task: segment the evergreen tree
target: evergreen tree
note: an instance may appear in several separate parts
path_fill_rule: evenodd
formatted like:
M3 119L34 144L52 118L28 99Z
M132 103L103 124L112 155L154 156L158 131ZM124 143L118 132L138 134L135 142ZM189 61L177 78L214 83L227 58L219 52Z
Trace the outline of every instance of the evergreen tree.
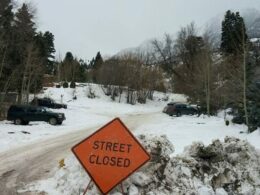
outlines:
M254 131L257 127L260 127L260 79L258 74L257 76L257 73L260 68L260 46L258 45L251 44L250 46L248 60L247 73L248 80L247 85L248 85L247 92L248 105L249 121L249 130L250 132Z
M13 60L11 55L13 44L14 43L12 39L13 33L13 27L12 25L14 17L13 8L13 4L12 6L11 0L0 0L0 92L3 89L7 79L12 72L12 66L11 68L12 60Z
M89 69L93 69L94 64L95 60L95 58L92 58L90 62L89 63L88 67Z
M20 7L16 9L13 9L13 0L0 0L0 92L16 91L20 93L19 100L20 102L22 95L27 95L27 101L28 99L29 92L34 92L41 88L42 78L44 73L43 64L46 64L48 71L46 72L51 72L53 68L54 53L55 51L53 42L55 37L49 32L41 33L36 34L36 27L34 21L34 14L30 7L25 3Z
M86 67L82 65L80 65L79 68L77 75L77 81L80 82L86 82L88 78L87 77Z
M75 57L73 55L71 52L67 52L65 57L62 63L62 70L61 68L62 77L61 79L66 81L77 82L85 82L86 80L86 64L83 60L79 60Z
M243 53L243 44L247 44L248 38L248 37L246 33L246 29L243 18L240 16L239 12L234 13L229 10L228 10L222 23L222 28L221 47L221 51L226 55L238 55L242 53Z
M74 59L73 54L71 52L67 52L64 59L64 62L72 63Z
M1 46L6 45L9 40L10 42L10 37L12 30L12 25L14 14L12 10L13 10L13 6L11 2L11 0L0 0L0 32ZM5 43L2 42L4 41Z
M72 81L73 77L73 65L74 57L72 53L71 52L67 52L63 61L62 60L61 69L61 79L65 81Z
M37 33L36 38L35 36L35 41L39 50L39 52L42 58L43 58L43 62L45 66L45 73L50 74L54 74L55 69L54 62L54 54L56 51L54 45L54 35L48 31L43 34L42 32Z
M94 83L98 83L98 72L102 66L103 62L103 59L100 53L101 52L98 52L93 62L93 64L92 69L93 67L92 74L92 80Z
M100 68L103 63L103 59L100 53L101 52L98 52L95 58L93 66L94 69L97 70Z
M21 8L20 7L15 15L15 22L14 26L15 34L16 48L13 55L16 61L15 65L20 65L22 69L24 64L25 62L26 51L29 45L33 45L35 36L36 35L36 31L35 24L33 20L33 15L30 11L28 5L24 3Z
M54 57L53 53L55 53L56 49L55 51L54 42L54 36L51 32L47 31L44 33L44 37L48 46L47 49L48 53L48 57L52 59L54 59Z
M249 132L251 132L257 129L257 127L260 127L260 82L251 82L248 87L248 94L247 92L248 100L248 105L249 121L249 125L248 123L249 128Z
M245 97L245 90L246 74L247 70L246 69L246 61L248 53L248 40L244 22L242 17L237 13L232 12L228 10L222 23L221 49L223 56L223 61L220 70L221 79L226 84L222 86L223 92L223 98L225 102L224 104L228 103L228 104L232 102L235 105L236 109L243 110L242 106L246 105L244 101Z
M80 66L81 66L85 69L89 68L88 67L88 64L82 59L79 60Z
M227 11L225 18L222 24L222 36L221 49L225 57L224 62L225 66L224 69L225 79L224 79L227 90L228 95L226 96L229 101L233 101L234 106L237 110L239 115L242 116L243 120L248 127L248 131L250 132L256 128L259 121L259 98L260 89L257 83L254 78L254 73L256 69L257 61L258 57L256 50L250 48L250 46L243 18L242 18L238 12L234 13L230 11Z
M32 13L31 13L28 5L24 3L21 8L19 8L15 16L15 26L17 33L19 36L20 41L22 41L22 44L30 42L32 42L36 33L36 29L35 24L33 20L34 17Z
M13 51L13 55L15 67L18 71L18 75L16 77L16 88L19 93L19 104L24 102L23 95L26 93L30 93L28 89L30 81L28 81L30 73L31 73L35 70L36 72L36 67L32 68L32 66L38 64L38 61L36 64L36 59L39 58L38 51L37 47L35 43L36 29L34 21L34 16L30 10L28 5L24 3L17 11L15 15L14 27L15 33L14 40L15 38L15 47ZM39 86L34 87L35 89L41 86L40 76L36 77L40 79L38 82ZM36 74L40 74L39 69ZM32 64L32 60L35 62Z

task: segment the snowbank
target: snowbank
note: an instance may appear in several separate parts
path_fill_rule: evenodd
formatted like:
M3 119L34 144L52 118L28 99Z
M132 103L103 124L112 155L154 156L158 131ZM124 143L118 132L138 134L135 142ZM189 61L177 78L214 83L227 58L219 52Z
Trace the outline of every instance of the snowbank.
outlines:
M260 129L250 134L247 134L247 127L243 125L239 125L231 123L229 126L226 126L223 118L212 116L210 117L202 115L200 117L194 116L170 117L166 115L162 114L157 114L154 121L150 121L149 124L145 124L141 125L136 129L135 134L151 134L159 136L163 134L167 135L168 139L174 144L175 148L175 154L179 154L183 152L184 148L194 142L199 141L207 145L211 143L215 139L219 139L223 141L226 136L231 136L239 138L247 141L258 149L260 149L260 140L259 142L260 134Z
M260 157L254 148L248 142L231 137L226 137L224 141L216 140L206 147L201 143L195 143L185 149L184 153L175 157L170 157L174 149L172 143L164 136L150 136L140 135L139 139L145 147L150 153L152 157L151 161L125 181L123 183L124 190L130 195L147 194L151 195L160 194L184 194L207 195L250 194L260 195ZM31 191L45 192L52 195L69 195L82 193L88 182L89 178L81 166L73 156L71 156L65 160L65 167L57 168L55 176L53 178L33 184L29 187ZM97 190L95 186L91 185L88 194L98 194ZM120 188L116 188L111 194L120 194Z

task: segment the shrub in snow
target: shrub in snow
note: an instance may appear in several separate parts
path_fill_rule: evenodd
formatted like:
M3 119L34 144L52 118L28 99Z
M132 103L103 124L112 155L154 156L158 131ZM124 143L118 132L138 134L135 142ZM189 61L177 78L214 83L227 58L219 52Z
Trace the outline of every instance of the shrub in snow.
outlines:
M223 142L217 140L213 141L211 145L205 146L201 143L195 143L186 148L183 154L175 157L170 157L174 150L172 143L164 136L160 136L140 135L138 138L151 155L151 161L144 166L123 182L123 187L126 193L131 195L148 194L152 195L163 194L214 195L241 194L246 194L250 195L256 194L260 195L260 156L256 151L248 142L227 136ZM65 160L65 166L57 171L54 178L41 182L36 189L46 191L50 194L55 191L55 194L62 194L66 195L82 193L89 180L88 176L74 157L71 157ZM98 194L96 187L91 184L88 194ZM122 188L118 187L109 194L120 194ZM48 189L43 187L48 185ZM52 189L49 187L53 185Z
M137 102L143 104L145 104L147 100L148 91L146 90L138 90L137 93Z
M230 124L229 120L226 120L225 122L226 126L229 126L229 122Z
M127 91L127 96L126 94L127 99L127 103L130 104L135 105L137 100L137 92L135 90L128 88Z
M88 95L87 93L88 98L92 99L96 98L96 97L95 93L92 89L90 85L88 89L90 89L88 91Z
M68 88L69 84L68 86L68 82L64 82L63 84L63 88Z
M76 84L73 80L70 84L70 88L76 88Z
M166 95L162 98L162 101L169 101L169 97L170 96Z

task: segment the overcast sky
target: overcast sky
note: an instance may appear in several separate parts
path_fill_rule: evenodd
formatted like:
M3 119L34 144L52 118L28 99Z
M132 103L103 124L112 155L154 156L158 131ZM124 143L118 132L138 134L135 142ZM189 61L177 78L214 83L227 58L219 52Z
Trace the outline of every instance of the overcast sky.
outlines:
M253 8L260 9L260 0L30 0L26 2L32 2L37 8L37 22L40 30L45 31L49 30L55 35L56 57L60 53L63 57L66 51L70 51L75 55L86 60L92 58L99 50L104 55L112 55L126 48L136 47L146 40L157 37L161 37L164 33L168 33L172 34L177 32L181 26L185 26L189 23L193 21L200 27L201 27L212 18L224 12L229 9L235 10L243 10L249 8ZM23 0L18 1L23 2Z

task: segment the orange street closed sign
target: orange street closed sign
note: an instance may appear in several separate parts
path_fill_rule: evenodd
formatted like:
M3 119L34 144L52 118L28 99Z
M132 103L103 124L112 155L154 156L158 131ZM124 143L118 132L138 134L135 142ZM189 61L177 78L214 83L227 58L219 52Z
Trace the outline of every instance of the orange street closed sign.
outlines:
M129 176L135 171L147 162L150 158L149 154L148 154L138 141L118 117L78 144L71 149L76 156L91 178L103 194L107 194L111 190Z

